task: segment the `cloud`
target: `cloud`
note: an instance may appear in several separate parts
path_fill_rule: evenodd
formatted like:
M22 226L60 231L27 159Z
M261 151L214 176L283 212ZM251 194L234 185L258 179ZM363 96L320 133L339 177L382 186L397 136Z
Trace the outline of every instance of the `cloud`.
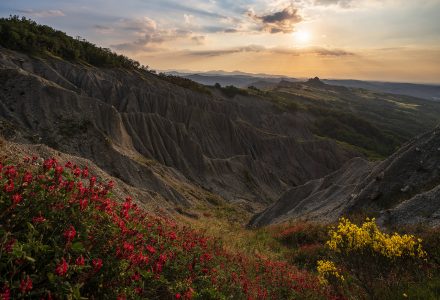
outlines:
M321 48L317 47L319 48L312 48L308 49L308 53L316 54L320 56L353 56L356 54L342 49L335 49Z
M332 5L339 6L345 8L349 8L353 6L354 2L353 0L314 0L314 4L317 5L328 6Z
M198 45L203 45L205 43L206 37L204 36L193 36L192 35L191 40L194 42Z
M107 26L99 25L94 25L93 27L97 32L105 34L112 32L113 32L113 28Z
M169 29L165 30L159 29L156 22L148 17L145 17L141 19L123 19L118 23L116 25L120 30L132 32L135 37L138 37L133 41L111 45L111 47L117 50L124 50L134 52L145 50L159 50L158 46L166 42L172 41L183 38L190 38L192 34L191 31L180 29ZM202 42L202 37L198 36L195 41Z
M60 10L37 10L29 9L26 9L22 10L17 10L19 13L34 17L58 17L65 16L65 14Z
M286 33L290 33L294 31L294 26L302 21L302 18L298 12L298 11L292 4L282 10L270 14L258 16L253 10L248 11L247 15L250 17L260 25L260 30L272 33L280 33L278 32Z
M188 25L192 24L194 20L194 16L189 14L184 14L184 23Z
M266 50L267 49L262 46L254 45L248 45L250 46L232 48L228 49L211 50L197 51L190 51L184 54L191 56L208 57L222 56L236 53L253 52L261 52Z
M207 57L213 57L229 55L239 53L263 53L285 55L293 56L308 55L312 55L330 57L337 57L354 56L357 54L341 49L334 49L317 47L311 48L267 48L262 46L256 45L247 45L249 46L231 48L227 49L212 50L198 51L188 51L183 54L190 56Z

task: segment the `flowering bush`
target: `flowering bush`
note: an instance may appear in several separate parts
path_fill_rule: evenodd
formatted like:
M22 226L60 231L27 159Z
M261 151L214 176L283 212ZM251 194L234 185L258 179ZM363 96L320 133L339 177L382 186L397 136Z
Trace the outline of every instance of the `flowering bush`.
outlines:
M62 166L56 159L47 159L39 166L37 158L26 158L24 162L16 166L0 164L0 299L34 298L43 299L79 299L83 297L105 299L226 299L255 299L328 298L332 296L327 289L320 286L314 276L298 270L286 263L272 261L257 257L249 257L226 251L218 240L204 236L188 227L178 225L172 220L152 215L137 206L129 196L122 202L115 201L112 197L113 182L100 182L85 168L80 168L69 162Z
M345 278L339 273L341 268L347 275L354 280L358 286L362 287L367 294L373 297L378 296L374 293L383 293L382 288L397 289L401 283L408 279L413 278L420 269L427 255L422 246L422 240L412 235L389 234L380 231L374 219L368 219L360 226L354 224L345 218L341 218L337 227L330 230L329 234L330 238L326 244L332 255L334 261L318 261L317 269L321 283L328 284L331 277L339 279Z
M344 281L344 277L338 272L338 270L336 266L333 262L324 260L319 260L317 263L317 269L319 276L318 278L321 284L328 284L330 280L331 281Z

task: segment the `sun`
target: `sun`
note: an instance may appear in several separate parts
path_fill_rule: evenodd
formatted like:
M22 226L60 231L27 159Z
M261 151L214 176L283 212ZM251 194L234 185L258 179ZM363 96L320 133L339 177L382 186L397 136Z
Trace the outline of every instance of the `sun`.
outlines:
M301 44L307 44L311 41L312 37L311 33L308 31L304 30L300 30L295 32L294 31L294 36L296 41Z

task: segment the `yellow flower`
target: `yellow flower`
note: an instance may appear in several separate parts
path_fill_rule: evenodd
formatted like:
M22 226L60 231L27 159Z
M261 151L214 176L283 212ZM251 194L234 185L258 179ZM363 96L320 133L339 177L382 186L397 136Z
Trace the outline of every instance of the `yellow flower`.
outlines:
M409 257L424 258L427 254L422 248L421 239L417 239L412 235L399 235L397 232L391 235L381 232L374 219L367 219L361 226L351 223L347 218L341 218L337 227L329 231L330 238L327 242L328 248L338 253L349 254L353 252L364 251L372 252L379 255L392 259L404 257Z
M317 263L318 278L320 283L324 285L328 284L330 278L334 278L341 281L344 281L344 277L339 273L335 264L331 261L323 260L319 260Z

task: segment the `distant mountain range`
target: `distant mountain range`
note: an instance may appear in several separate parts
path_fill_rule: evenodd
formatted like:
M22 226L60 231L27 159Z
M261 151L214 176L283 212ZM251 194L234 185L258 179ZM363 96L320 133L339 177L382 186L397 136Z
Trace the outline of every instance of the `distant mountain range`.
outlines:
M293 82L305 81L305 78L296 78L279 75L259 74L254 74L236 71L232 72L216 71L193 73L189 71L166 71L167 74L184 77L205 85L213 85L217 83L223 86L232 85L237 87L246 88L250 86L254 86L261 89L266 89L274 87L283 80ZM321 79L324 83L352 88L360 88L378 92L405 95L436 101L440 101L440 85L391 82L371 81L332 79Z

